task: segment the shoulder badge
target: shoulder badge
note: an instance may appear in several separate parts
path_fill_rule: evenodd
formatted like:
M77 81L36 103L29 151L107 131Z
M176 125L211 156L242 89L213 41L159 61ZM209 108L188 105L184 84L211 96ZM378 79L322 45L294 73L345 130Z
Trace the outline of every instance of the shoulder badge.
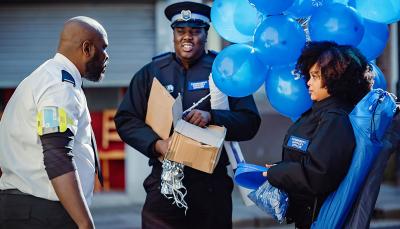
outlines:
M64 70L60 71L62 72L62 82L65 82L63 81L73 84L74 88L76 84L75 85L75 81L72 75L68 72Z

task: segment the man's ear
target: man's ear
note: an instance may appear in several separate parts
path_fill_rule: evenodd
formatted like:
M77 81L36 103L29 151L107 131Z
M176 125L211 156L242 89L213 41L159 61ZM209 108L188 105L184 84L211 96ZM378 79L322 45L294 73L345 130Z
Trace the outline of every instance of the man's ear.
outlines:
M82 51L86 57L91 57L93 53L94 49L92 43L88 40L87 40L83 42L82 47Z

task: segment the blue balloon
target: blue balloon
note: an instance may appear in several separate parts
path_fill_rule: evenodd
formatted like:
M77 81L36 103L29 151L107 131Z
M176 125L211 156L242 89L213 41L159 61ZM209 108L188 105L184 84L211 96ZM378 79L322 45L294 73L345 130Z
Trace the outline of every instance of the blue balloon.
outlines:
M265 85L266 93L269 101L271 105L276 111L285 116L294 119L298 117L312 106L312 101L308 92L308 88L306 87L306 83L303 77L296 76L293 72L294 66L292 65L287 66L275 66L271 67L270 73L267 77Z
M255 28L258 24L259 20L258 14L256 9L249 4L247 0L214 0L211 10L211 19L213 26L219 35L228 41L235 43L246 43L252 41Z
M295 18L304 18L310 16L318 7L322 6L323 2L322 0L321 1L309 0L295 0L291 7L286 10L286 12Z
M373 89L377 89L380 88L384 90L387 90L387 85L385 77L383 73L380 69L375 63L371 62L370 63L374 69L372 69L374 76L374 80Z
M276 16L271 16L265 19L256 29L254 37L254 46L258 52L257 54L261 61L268 65L282 65L295 62L300 55L301 50L304 46L306 39L304 31L300 25L292 18L284 15L280 15Z
M326 0L328 4L337 3L343 4L344 5L348 5L349 0Z
M253 36L256 28L260 20L261 16L256 11L253 6L251 6L247 0L238 0L234 14L234 24L236 29L241 33L247 36Z
M400 0L356 0L350 4L353 4L361 16L368 19L381 23L390 24L399 20L400 18Z
M356 46L360 43L363 36L364 35L363 18L358 15L354 8L343 5L344 4L334 3L335 4L325 5L314 12L309 22L309 31L311 40L316 41L334 41L339 44L351 45Z
M293 4L294 0L249 0L250 4L254 5L257 10L266 15L276 15L281 13L287 9Z
M221 91L227 95L234 97L243 97L254 93L264 83L268 68L259 61L255 54L255 50L250 46L246 44L235 44L225 48L219 53L214 61L212 68L212 77L215 84Z
M365 32L363 38L360 43L357 47L364 55L368 60L372 60L377 58L383 51L385 47L389 37L389 29L387 24L380 23L365 19L364 24Z
M348 2L348 6L350 6L354 8L356 8L355 5L356 5L355 0L349 0Z

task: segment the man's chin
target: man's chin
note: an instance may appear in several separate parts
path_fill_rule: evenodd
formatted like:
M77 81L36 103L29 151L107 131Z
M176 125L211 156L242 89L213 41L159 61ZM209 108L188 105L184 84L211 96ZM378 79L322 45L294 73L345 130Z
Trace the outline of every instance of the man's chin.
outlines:
M88 80L89 81L94 82L98 82L102 81L105 76L105 75L106 74L102 73L99 75L87 75L82 78L84 78Z

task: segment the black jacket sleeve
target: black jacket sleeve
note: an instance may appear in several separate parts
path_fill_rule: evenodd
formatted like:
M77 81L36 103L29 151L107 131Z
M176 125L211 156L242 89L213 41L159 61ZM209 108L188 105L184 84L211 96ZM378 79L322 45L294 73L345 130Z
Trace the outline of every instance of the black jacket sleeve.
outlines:
M154 75L152 74L150 64L145 66L135 74L123 99L118 109L114 119L117 131L123 141L139 151L149 158L155 158L158 156L154 151L154 145L157 139L162 139L145 123L145 119L147 110L147 101L149 96Z
M306 155L299 161L284 161L270 168L268 172L268 180L274 186L289 192L317 195L325 195L335 190L347 173L352 157L355 146L355 139L352 127L349 119L347 115L333 112L328 112L323 115L313 137L310 142Z
M223 126L227 127L226 141L244 141L249 140L254 137L258 130L261 122L261 119L253 98L251 95L242 98L238 98L228 97L229 102L230 110L211 110L211 114L212 118L211 124Z

